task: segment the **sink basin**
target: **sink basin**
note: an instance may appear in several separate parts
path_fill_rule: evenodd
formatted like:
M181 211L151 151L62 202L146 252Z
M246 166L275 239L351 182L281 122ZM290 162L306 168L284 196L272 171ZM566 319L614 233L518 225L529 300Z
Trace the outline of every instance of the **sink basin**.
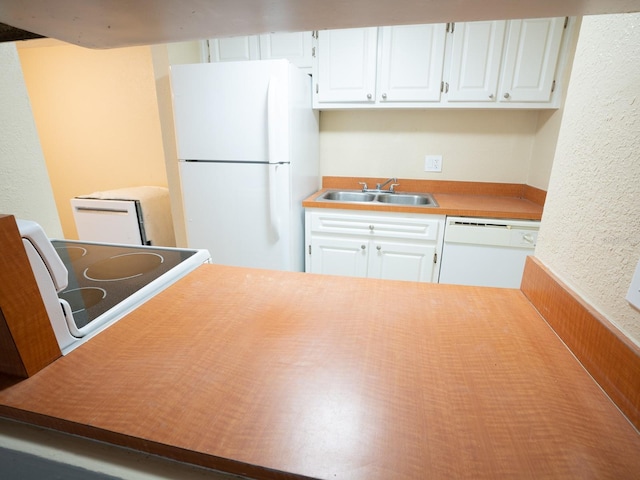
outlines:
M353 190L329 190L317 199L321 201L330 201L354 203L362 202L369 203L380 203L394 205L414 206L425 207L438 207L437 203L431 194L427 193L407 193L365 192Z
M362 192L344 191L330 191L326 193L320 198L327 200L338 201L345 202L371 202L375 199L376 195L371 193Z
M379 194L376 199L378 202L399 205L422 206L438 206L431 195L427 194L409 194L389 193L387 194Z

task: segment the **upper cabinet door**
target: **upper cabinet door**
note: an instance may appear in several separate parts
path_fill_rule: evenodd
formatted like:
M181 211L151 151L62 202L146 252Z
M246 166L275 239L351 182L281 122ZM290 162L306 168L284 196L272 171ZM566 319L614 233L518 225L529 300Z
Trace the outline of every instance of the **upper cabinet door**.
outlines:
M468 22L451 24L450 32L452 40L450 70L446 88L446 100L450 102L494 102L496 98L506 27L506 21L483 21L481 22Z
M312 65L312 32L295 32L293 33L276 33L260 35L259 40L261 59L286 59L295 65L302 69L311 69Z
M343 102L366 103L375 101L377 36L377 27L365 28L318 31L318 49L323 53L318 58L318 77L315 81L317 88L317 102Z
M378 102L411 102L440 101L441 83L445 50L446 24L430 24L428 25L417 25L384 27L380 29L382 38L381 61L378 67L380 82L378 97Z
M565 22L565 17L553 18L517 20L511 20L509 26L499 102L547 102L551 99L553 82L556 69Z
M451 24L447 34L447 24L412 25L321 31L313 39L313 107L319 109L380 108L558 108L561 99L562 81L553 92L554 79L562 80L576 36L573 23L566 24L564 18L466 22Z
M241 36L237 37L223 38L209 40L210 62L240 61L259 59L259 51L257 38L254 36Z

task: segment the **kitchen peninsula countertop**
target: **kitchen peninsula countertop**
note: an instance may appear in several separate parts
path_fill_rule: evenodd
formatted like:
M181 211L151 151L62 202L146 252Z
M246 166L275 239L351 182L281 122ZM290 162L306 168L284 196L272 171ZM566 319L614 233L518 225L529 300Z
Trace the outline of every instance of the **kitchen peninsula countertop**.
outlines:
M207 265L203 265L79 348L25 380L0 376L0 416L6 417L240 475L268 479L300 479L307 478L365 480L462 478L485 479L516 478L636 478L640 472L640 435L601 390L519 290L363 279Z
M328 190L344 189L349 190L361 190L362 186L357 182L364 181L371 187L386 180L377 178L333 177L323 177L322 189L302 201L305 208L329 208L349 210L415 213L441 215L537 220L541 219L546 192L523 184L417 180L409 179L398 179L399 186L395 188L398 192L431 193L438 204L438 207L427 207L373 203L326 201L318 199Z

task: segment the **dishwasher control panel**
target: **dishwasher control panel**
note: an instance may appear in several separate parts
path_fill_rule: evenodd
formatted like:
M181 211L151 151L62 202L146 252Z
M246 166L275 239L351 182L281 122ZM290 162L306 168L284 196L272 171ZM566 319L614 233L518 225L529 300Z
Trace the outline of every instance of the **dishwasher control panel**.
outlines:
M524 229L517 228L513 229L512 227L510 235L510 246L516 246L520 247L531 248L535 247L537 242L538 230Z
M446 242L477 245L486 245L532 249L536 246L540 221L514 220L509 220L463 217L447 217L444 238Z

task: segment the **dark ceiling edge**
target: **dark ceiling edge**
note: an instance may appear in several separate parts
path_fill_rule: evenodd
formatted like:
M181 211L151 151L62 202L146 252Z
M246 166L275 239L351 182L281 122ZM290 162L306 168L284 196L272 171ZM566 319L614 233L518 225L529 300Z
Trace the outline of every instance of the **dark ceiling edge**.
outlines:
M0 42L10 42L26 40L40 38L46 38L42 35L38 34L19 29L6 24L0 23Z

